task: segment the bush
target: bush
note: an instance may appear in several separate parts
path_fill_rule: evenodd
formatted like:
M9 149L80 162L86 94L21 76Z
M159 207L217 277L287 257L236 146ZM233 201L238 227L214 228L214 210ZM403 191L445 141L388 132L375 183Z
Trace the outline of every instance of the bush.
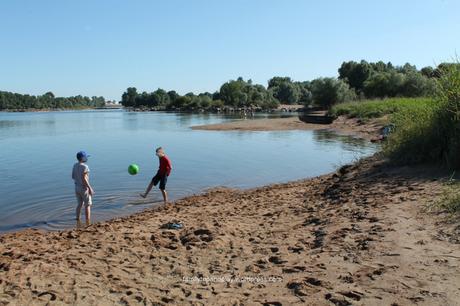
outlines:
M311 89L313 101L314 105L320 106L324 108L329 109L335 104L356 99L356 94L354 90L350 88L348 84L341 80L333 78L319 78L311 81Z
M434 162L441 161L451 168L460 169L460 65L450 65L442 70L437 83L437 87L435 101L431 106L421 107L409 110L404 110L396 114L392 119L396 126L396 132L390 136L384 148L384 150L391 159L399 163L408 164L422 162Z

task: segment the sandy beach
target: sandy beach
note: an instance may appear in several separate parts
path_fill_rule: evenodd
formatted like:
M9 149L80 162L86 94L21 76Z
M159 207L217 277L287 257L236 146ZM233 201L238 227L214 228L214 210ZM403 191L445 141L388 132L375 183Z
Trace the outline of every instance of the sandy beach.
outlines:
M315 124L302 122L298 117L292 116L294 117L267 119L245 119L215 124L196 126L190 127L195 130L222 131L275 131L298 130L330 130L343 135L351 135L365 139L370 139L378 135L380 129L384 124L386 118L375 119L364 122L354 118L347 118L344 116L339 117L331 124Z
M311 179L241 191L222 188L180 200L172 204L115 220L92 225L86 228L56 232L29 230L0 236L0 305L48 304L103 305L121 304L128 305L353 305L456 305L460 299L460 244L454 227L445 223L443 217L422 213L424 207L440 193L443 174L434 169L418 168L393 168L377 157L372 157L352 166L342 167L338 172ZM182 222L183 229L163 229L162 224L175 221Z

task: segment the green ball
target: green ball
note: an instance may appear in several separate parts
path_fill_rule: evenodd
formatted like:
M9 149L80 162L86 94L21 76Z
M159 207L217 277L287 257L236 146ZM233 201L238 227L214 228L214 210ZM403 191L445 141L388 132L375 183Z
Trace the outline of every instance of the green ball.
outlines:
M139 170L139 166L135 164L131 164L130 166L129 164L128 170L129 174L134 175L138 174Z

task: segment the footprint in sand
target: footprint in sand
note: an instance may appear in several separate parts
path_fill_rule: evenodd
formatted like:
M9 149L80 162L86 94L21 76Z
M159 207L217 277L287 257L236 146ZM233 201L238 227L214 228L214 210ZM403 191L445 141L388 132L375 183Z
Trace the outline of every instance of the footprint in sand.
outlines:
M325 296L325 299L337 306L351 306L352 304L352 303L346 300L345 297L341 296L333 295L331 293L327 293Z
M272 256L270 257L269 257L268 261L277 265L281 265L287 262L288 261L284 260L279 256Z
M284 273L289 273L287 274L293 273L297 273L304 272L306 269L306 267L300 266L292 266L294 267L283 268L282 271Z
M313 235L314 233L315 238L313 242L313 246L312 247L313 249L320 248L322 247L324 243L324 239L326 235L326 233L324 229L323 228L319 228L319 229L314 230Z
M269 302L265 302L261 305L266 306L282 306L282 303L280 302L275 301L271 301Z
M51 292L47 291L46 292L42 292L38 294L38 298L39 297L49 296L49 300L51 301L55 301L57 297L55 296L57 295Z
M301 252L305 250L304 247L298 246L290 246L289 248L288 246L288 251L293 252L291 253L296 253L300 254Z
M360 301L364 296L364 294L360 292L352 290L350 291L348 291L338 292L342 295L357 301Z

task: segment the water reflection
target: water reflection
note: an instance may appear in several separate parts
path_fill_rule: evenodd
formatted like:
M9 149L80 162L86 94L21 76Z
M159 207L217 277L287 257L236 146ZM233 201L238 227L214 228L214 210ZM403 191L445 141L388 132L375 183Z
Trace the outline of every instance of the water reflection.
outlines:
M369 144L367 140L349 135L342 135L335 132L331 130L323 129L325 130L314 130L313 132L313 136L315 140L323 143L331 142L336 143L334 142L340 141L349 144L361 146L365 146Z
M342 135L330 130L314 130L313 133L313 140L320 144L327 145L334 147L338 145L344 150L350 151L351 150L356 150L362 148L366 149L370 147L377 149L379 145L369 143L369 141L361 138L350 135Z
M136 112L127 112L123 118L123 128L129 130L137 130L139 126L138 113Z
M0 120L0 129L2 128L17 127L21 125L31 125L31 122L20 121L6 120Z

